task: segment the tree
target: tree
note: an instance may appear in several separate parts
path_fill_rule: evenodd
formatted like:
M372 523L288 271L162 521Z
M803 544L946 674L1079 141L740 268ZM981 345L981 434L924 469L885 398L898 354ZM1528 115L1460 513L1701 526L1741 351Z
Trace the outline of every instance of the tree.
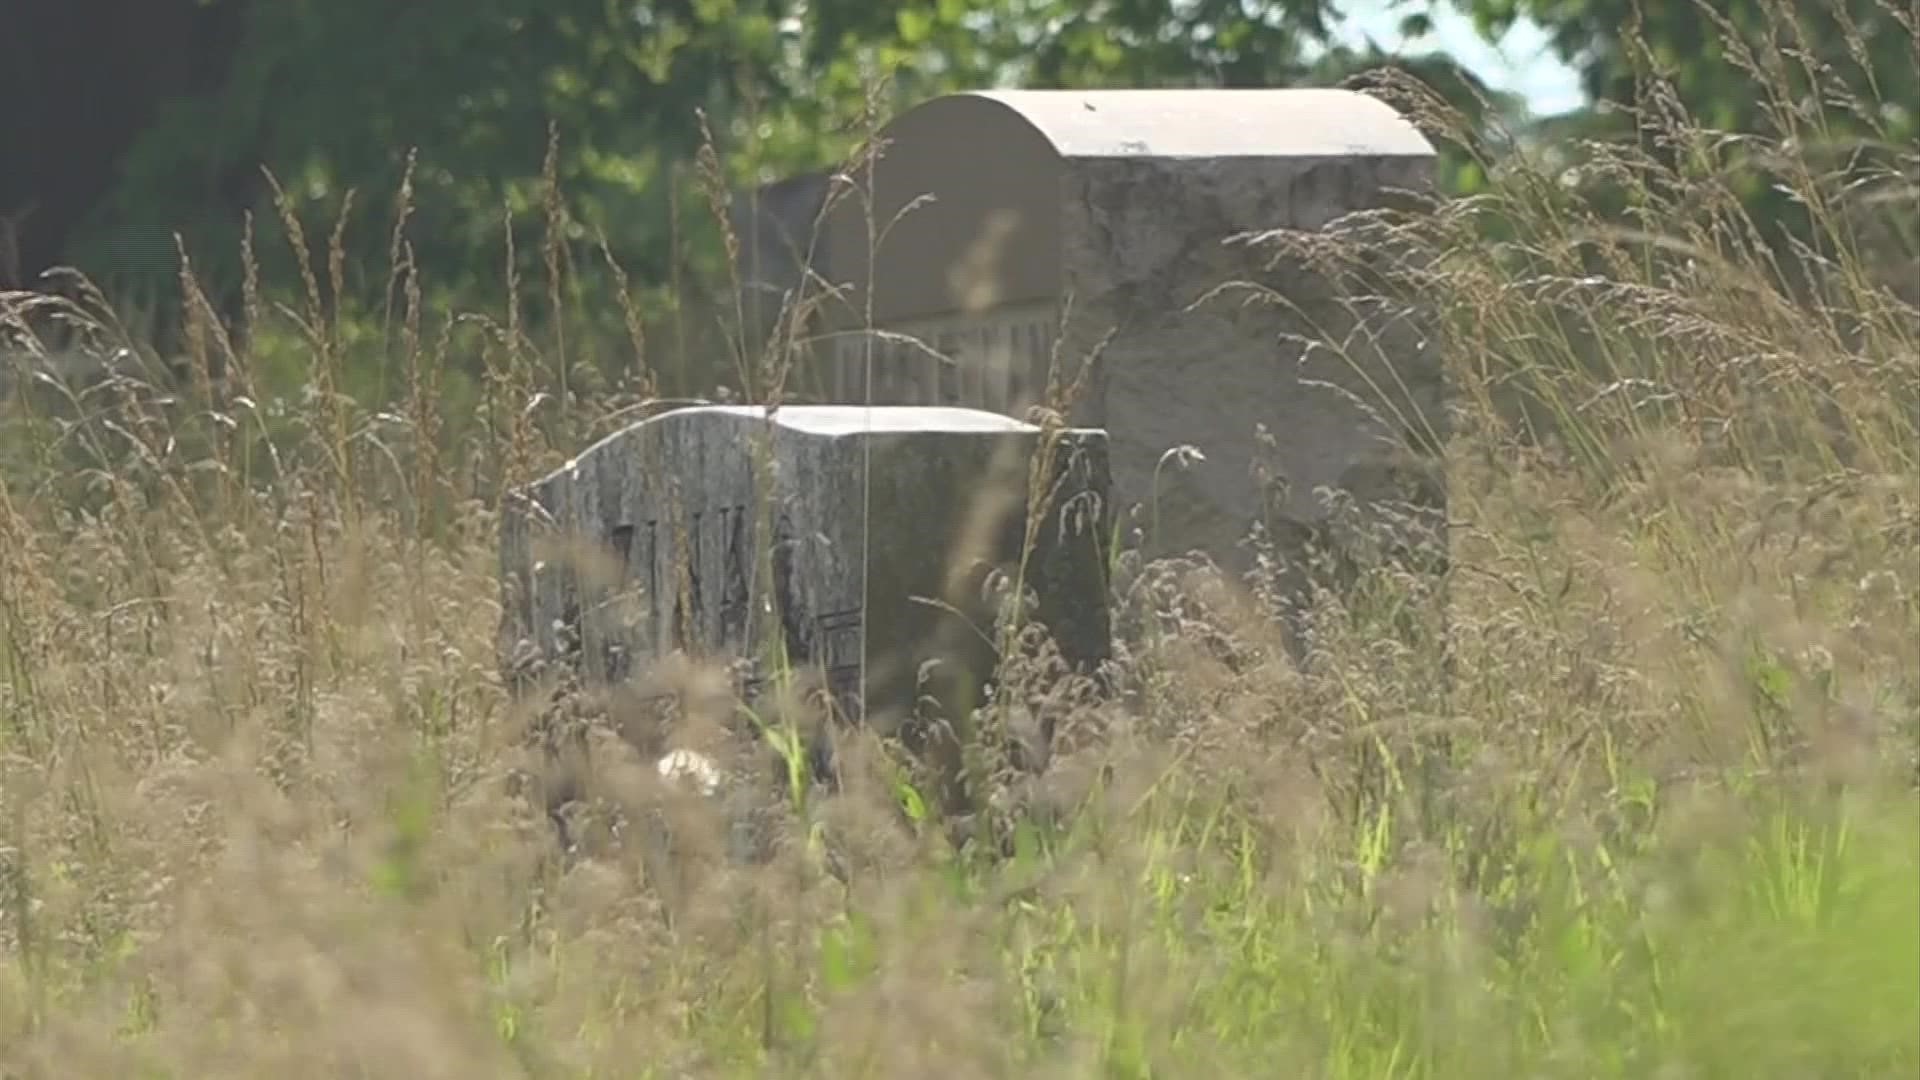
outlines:
M701 137L696 108L712 115L734 180L823 164L854 142L845 121L858 110L867 77L897 69L896 102L914 101L946 90L990 84L1089 85L1100 83L1270 82L1297 74L1302 46L1325 36L1323 0L1244 5L1236 0L1118 0L1095 8L1063 0L868 2L864 0L656 0L630 4L573 0L252 0L227 75L215 89L172 95L126 152L118 183L81 238L91 251L131 225L187 225L197 240L235 240L232 209L208 200L205 177L246 175L263 163L301 198L338 205L351 185L362 217L384 210L412 147L421 152L415 182L423 236L450 262L479 266L496 248L504 205L528 212L550 121L565 138L559 173L580 223L605 230L651 277L665 269L669 225L662 204L672 163L690 160Z
M1547 170L1581 165L1583 198L1594 211L1631 218L1635 227L1665 232L1681 225L1666 213L1650 220L1645 210L1681 188L1722 193L1741 209L1740 243L1758 239L1784 267L1797 265L1810 247L1824 259L1841 256L1831 245L1842 237L1857 250L1848 252L1910 293L1916 236L1909 208L1920 185L1920 5L1911 0L1450 0L1493 38L1524 16L1547 29L1559 55L1577 67L1596 106L1534 125L1529 139ZM1621 149L1636 164L1620 169Z
M1327 0L990 0L149 0L76 0L72 5L34 5L11 42L30 54L57 36L49 11L87 7L95 21L135 28L134 7L177 28L217 13L222 31L187 49L187 29L143 33L208 74L203 80L122 78L132 89L96 106L102 127L120 132L83 160L66 215L37 214L38 236L109 286L168 286L176 230L216 294L237 294L242 210L254 212L269 281L293 281L262 167L284 188L319 247L352 193L347 286L367 296L383 289L396 196L412 161L410 242L444 288L480 305L498 299L507 214L531 225L543 216L541 164L550 126L562 139L555 165L572 243L589 250L602 234L636 280L663 285L713 273L712 218L689 168L704 137L702 111L721 144L718 181L735 188L839 160L862 135L855 123L873 77L893 73L889 109L952 90L987 85L1279 85L1305 76L1304 50L1326 37ZM129 239L170 271L127 276ZM538 241L520 245L525 273L541 270ZM48 81L22 78L19 94L44 91ZM26 260L38 268L55 255L44 246ZM76 31L60 38L76 50L86 44Z
M553 164L581 290L608 285L592 273L600 238L645 291L649 317L670 322L706 281L718 296L720 246L696 161L708 128L721 145L708 182L735 190L842 160L863 134L857 121L875 77L890 75L883 113L953 90L989 86L1272 86L1333 83L1386 57L1326 48L1332 0L508 0L73 0L98 18L138 25L121 7L166 15L171 36L144 31L192 60L198 79L122 77L133 89L95 107L116 136L83 162L87 183L69 182L71 214L33 217L42 245L27 262L40 267L55 253L101 277L112 294L140 286L171 307L177 231L216 301L237 307L243 212L252 212L265 281L301 289L266 176L282 187L312 246L326 248L340 213L348 210L345 297L376 305L390 289L391 230L403 177L409 177L409 241L438 300L497 310L506 284L502 261L511 213L523 286L545 274L543 163L550 127L561 139ZM1427 58L1398 65L1441 75L1463 103L1483 88L1443 61ZM12 41L31 54L56 36L46 4ZM619 322L615 304L574 292L574 306ZM307 267L331 293L324 252ZM123 32L121 55L138 52L139 37ZM84 49L76 22L60 40ZM47 85L23 78L20 94Z
M60 3L0 0L0 215L17 225L18 259L25 279L66 255L71 232L111 192L121 160L169 100L217 92L238 41L240 5L206 0L64 0ZM137 235L124 230L103 236L98 261L123 264L142 255ZM204 203L233 202L222 177L197 174L194 197ZM169 260L163 233L159 253L163 271Z
M1498 37L1524 16L1547 30L1558 56L1579 68L1587 91L1596 100L1630 104L1639 102L1645 75L1652 69L1668 79L1690 111L1705 125L1728 131L1753 131L1763 124L1778 124L1792 111L1811 119L1809 94L1820 99L1826 123L1851 123L1898 137L1920 135L1920 78L1913 67L1913 50L1920 27L1920 8L1901 9L1901 0L1454 0L1489 38Z
M1878 159L1920 141L1920 5L1911 0L1452 0L1491 40L1525 17L1547 29L1558 56L1577 67L1597 108L1549 122L1549 130L1562 134L1622 135L1681 122L1703 129L1789 140L1801 153L1838 164ZM1744 196L1767 221L1791 217L1791 208L1759 172L1745 180ZM1649 147L1670 157L1674 148Z

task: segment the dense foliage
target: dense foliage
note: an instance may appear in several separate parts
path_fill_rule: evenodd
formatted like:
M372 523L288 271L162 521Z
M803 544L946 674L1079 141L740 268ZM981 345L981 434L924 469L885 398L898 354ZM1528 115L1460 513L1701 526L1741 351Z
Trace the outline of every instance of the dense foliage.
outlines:
M1325 38L1325 12L1319 0L1273 4L1128 2L1092 7L1063 1L994 3L753 0L666 0L637 4L534 0L291 0L244 4L244 26L219 85L173 95L132 143L112 194L79 237L76 251L98 254L130 229L187 227L204 259L226 260L238 237L238 206L209 200L203 177L245 175L265 163L300 197L333 211L353 186L359 215L378 217L390 207L411 149L416 148L421 257L436 265L495 266L503 206L529 210L550 123L565 136L557 172L585 235L602 228L639 277L656 281L670 270L675 225L667 208L674 171L690 164L702 136L699 109L711 116L734 184L834 162L850 146L868 82L883 72L896 75L891 105L976 85L1210 82L1271 85L1301 76L1302 47ZM264 191L254 183L237 202L257 208ZM377 229L366 231L365 254L382 251ZM678 225L697 228L705 213L695 208ZM498 274L474 273L465 285L479 286Z
M493 304L503 296L501 256L509 215L528 224L544 216L541 169L550 131L561 135L554 166L567 242L591 256L603 235L659 318L718 288L720 250L694 160L709 132L720 148L711 177L734 189L841 160L863 132L862 109L889 111L946 91L977 86L1269 86L1334 83L1384 63L1414 72L1490 136L1622 133L1619 114L1595 109L1532 127L1516 99L1499 97L1440 55L1389 58L1331 42L1340 7L1329 0L1105 0L1093 5L1064 0L410 0L78 0L21 9L0 78L6 98L38 106L4 111L8 157L23 164L0 176L0 215L37 204L22 232L28 265L70 260L111 285L116 295L174 308L178 231L213 296L231 312L237 302L244 212L272 216L269 169L315 230L348 212L345 286L363 300L391 286L390 228L406 177L413 253L448 294ZM1731 131L1798 123L1836 156L1913 137L1919 88L1901 58L1916 24L1891 0L1638 5L1628 0L1450 0L1495 35L1523 16L1545 27L1598 101L1640 105L1645 75L1658 69L1700 121ZM1804 213L1754 175L1739 190L1764 218L1804 225ZM1472 154L1449 152L1442 180L1458 192L1481 190L1488 178ZM1801 92L1812 78L1861 107L1813 108ZM291 268L287 249L257 250L275 281ZM1421 30L1436 5L1402 1L1409 29ZM522 274L537 274L542 256L521 239ZM587 258L579 289L604 286ZM891 78L883 100L868 101L875 78Z

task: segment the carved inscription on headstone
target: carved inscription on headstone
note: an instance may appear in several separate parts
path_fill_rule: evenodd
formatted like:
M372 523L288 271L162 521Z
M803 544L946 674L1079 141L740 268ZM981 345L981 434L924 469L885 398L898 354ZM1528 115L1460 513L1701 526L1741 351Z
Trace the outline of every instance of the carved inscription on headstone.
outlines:
M835 337L831 360L826 369L828 396L837 401L868 401L868 350L871 346L872 404L957 406L983 409L1018 417L1045 397L1057 327L1056 305L1049 303L1008 306L983 315L955 315L899 322L886 328L895 337L849 332Z

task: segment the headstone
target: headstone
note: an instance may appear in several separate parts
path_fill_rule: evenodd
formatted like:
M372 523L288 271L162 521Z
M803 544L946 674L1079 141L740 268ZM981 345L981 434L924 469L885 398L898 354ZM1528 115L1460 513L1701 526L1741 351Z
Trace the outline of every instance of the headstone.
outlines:
M792 297L799 298L806 283L805 271L810 254L816 264L825 258L816 226L830 189L831 173L819 171L788 177L735 195L729 210L731 227L739 245L739 318L748 349L757 355Z
M826 310L815 379L827 401L964 406L1020 415L1043 396L1054 351L1070 373L1110 331L1113 335L1070 422L1109 431L1115 494L1123 506L1158 502L1157 553L1205 552L1224 566L1248 565L1240 545L1257 518L1278 533L1309 532L1325 520L1317 488L1347 489L1361 501L1409 494L1435 518L1444 514L1444 494L1430 456L1444 438L1441 365L1406 319L1352 333L1355 321L1333 287L1298 263L1274 264L1269 248L1227 242L1237 235L1277 229L1320 230L1338 217L1429 189L1436 154L1421 134L1387 104L1358 92L1302 89L972 92L937 98L903 114L880 132L882 154L869 175L861 162L848 165L853 181L871 190L873 221L886 230L874 254L860 198L838 199L822 220L820 272L845 293ZM1238 280L1258 283L1280 302L1248 305L1244 293L1200 302L1210 291ZM1162 467L1163 454L1186 444L1205 453L1186 468ZM864 334L870 301L873 326L917 338L932 349ZM1307 352L1295 336L1347 346ZM1261 484L1260 469L1282 482Z
M751 698L778 664L781 650L796 669L820 669L840 709L886 730L927 693L950 708L968 708L993 668L991 573L1020 574L1038 603L1031 613L1053 633L1065 660L1085 668L1107 658L1109 637L1104 558L1111 527L1104 432L1042 429L993 413L963 409L830 406L703 406L670 411L610 435L509 503L502 525L503 634L506 650L572 661L588 683L622 682L672 650L719 662L748 657L759 665L741 688ZM1028 530L1030 487L1046 488L1036 528Z

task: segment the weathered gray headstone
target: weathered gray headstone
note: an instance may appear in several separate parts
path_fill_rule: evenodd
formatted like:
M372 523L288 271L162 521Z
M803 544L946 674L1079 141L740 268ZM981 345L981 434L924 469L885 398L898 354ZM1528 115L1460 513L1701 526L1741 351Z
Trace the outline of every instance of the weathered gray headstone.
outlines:
M1435 151L1414 126L1377 98L1343 90L1195 90L973 92L937 98L906 112L881 131L882 155L871 173L850 164L855 182L871 186L871 219L887 231L871 259L866 209L857 198L839 199L822 220L820 271L845 294L827 310L817 381L829 401L967 406L1020 415L1041 396L1055 347L1069 369L1114 333L1071 422L1109 431L1116 497L1126 506L1158 500L1158 553L1203 550L1224 566L1246 566L1239 544L1259 518L1277 533L1308 533L1326 519L1317 488L1346 489L1360 501L1411 496L1441 516L1445 498L1429 456L1444 435L1441 364L1406 320L1351 333L1357 319L1330 284L1298 263L1273 264L1271 249L1227 242L1234 236L1275 229L1321 230L1338 217L1430 189ZM1236 280L1258 283L1280 302L1248 305L1244 293L1194 305L1211 291ZM870 302L874 326L916 337L955 362L863 334ZM1186 469L1159 468L1164 452L1186 444L1205 452ZM1346 345L1306 353L1296 336Z
M1025 553L1025 583L1038 599L1033 614L1051 631L1068 662L1093 666L1109 654L1104 557L1111 522L1104 432L1077 429L1051 433L997 414L964 409L837 406L704 406L670 411L609 436L511 502L502 526L503 642L510 654L530 648L551 659L573 657L587 682L620 682L674 649L708 660L756 659L764 679L782 648L795 668L819 667L841 708L884 729L909 713L920 693L964 709L992 668L993 605L982 586L992 572L1018 573ZM1027 530L1030 487L1048 488L1037 529Z

